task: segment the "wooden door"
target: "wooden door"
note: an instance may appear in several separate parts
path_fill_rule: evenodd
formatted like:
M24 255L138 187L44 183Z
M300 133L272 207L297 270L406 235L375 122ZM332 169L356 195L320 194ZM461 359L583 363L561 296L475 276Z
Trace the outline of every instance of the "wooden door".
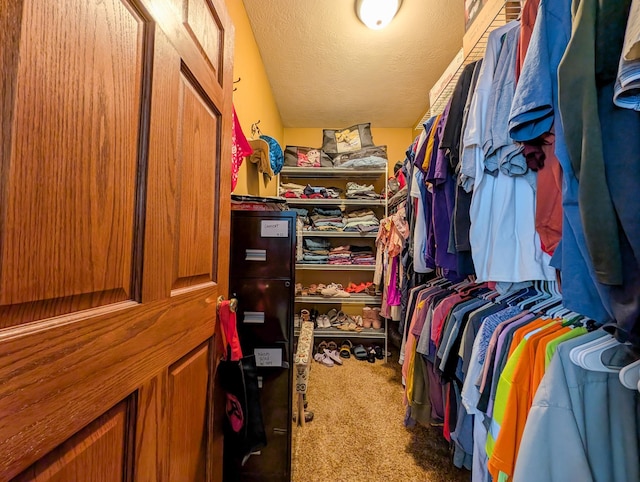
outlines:
M196 481L221 479L220 413L214 407L216 298L227 294L230 203L231 114L233 29L223 0L0 0L0 122L2 126L0 137L0 480L77 481L145 480L150 481Z

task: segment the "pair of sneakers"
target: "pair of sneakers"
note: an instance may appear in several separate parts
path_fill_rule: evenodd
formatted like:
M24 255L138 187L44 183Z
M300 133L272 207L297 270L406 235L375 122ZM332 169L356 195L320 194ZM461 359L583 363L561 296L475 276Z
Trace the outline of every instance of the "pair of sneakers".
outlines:
M316 316L316 327L319 328L331 328L331 322L328 315L324 314L323 314Z
M327 297L350 297L350 293L344 290L342 285L337 283L331 283L325 288L321 290L322 296Z

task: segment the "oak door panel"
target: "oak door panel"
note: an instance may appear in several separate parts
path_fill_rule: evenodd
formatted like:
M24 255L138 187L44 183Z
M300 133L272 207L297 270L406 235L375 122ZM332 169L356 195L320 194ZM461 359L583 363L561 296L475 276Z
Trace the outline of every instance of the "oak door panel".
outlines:
M45 456L15 479L12 482L58 482L81 481L96 481L115 482L127 480L132 467L127 467L126 452L132 448L127 446L129 426L128 410L132 404L123 401L83 429L64 443Z
M13 325L132 298L133 240L139 131L143 66L143 36L145 21L125 0L99 3L70 0L25 2L22 15L20 60L17 65L15 101L11 115L13 138L2 137L8 158L3 159L5 176L1 184L0 243L0 327Z
M87 424L132 393L147 381L191 350L213 336L217 288L211 287L206 290L197 290L155 302L137 305L129 301L108 310L100 317L76 319L69 317L38 324L30 331L0 333L0 345L3 355L0 360L0 429L2 452L0 459L0 480L15 475L74 434Z
M208 442L207 428L208 392L210 357L208 344L204 344L170 367L168 372L169 390L168 406L170 429L169 455L170 473L169 480L180 480L186 482L194 482L204 480L206 473L206 457Z
M220 480L221 418L212 401L221 395L214 390L216 299L228 289L233 30L223 0L206 0L190 10L179 0L0 0L0 124L0 446L0 481L21 475L29 480L167 480L183 471L195 480ZM182 454L187 446L189 455L174 462L171 453ZM213 40L207 38L210 21L216 24ZM198 8L206 8L206 19L194 18Z
M184 69L180 75L179 92L178 135L178 148L177 169L178 175L177 214L177 223L175 249L175 276L174 289L217 279L213 274L214 266L213 254L211 247L217 234L212 228L214 224L217 194L215 161L218 155L217 138L219 124L218 117L205 93Z
M217 76L221 62L221 52L220 47L222 38L222 29L218 19L214 15L214 11L207 0L184 0L184 23L187 29L201 50L207 61Z

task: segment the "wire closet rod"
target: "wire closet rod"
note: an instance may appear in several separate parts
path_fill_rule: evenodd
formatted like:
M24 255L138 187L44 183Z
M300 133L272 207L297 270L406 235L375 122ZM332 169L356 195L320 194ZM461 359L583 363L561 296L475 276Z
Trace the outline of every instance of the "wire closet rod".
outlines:
M465 57L462 63L455 72L440 94L435 100L426 113L415 128L416 130L420 130L425 122L430 118L443 112L447 103L452 95L459 78L466 65L474 62L483 58L485 53L489 35L492 31L520 17L521 9L521 2L507 0L496 14L482 34L478 39Z

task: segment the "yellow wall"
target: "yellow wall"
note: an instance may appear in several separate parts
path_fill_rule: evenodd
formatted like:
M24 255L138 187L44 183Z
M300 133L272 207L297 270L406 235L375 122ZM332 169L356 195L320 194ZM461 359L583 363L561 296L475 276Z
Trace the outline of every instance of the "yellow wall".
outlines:
M396 161L403 161L405 157L405 152L413 140L415 133L412 128L381 128L371 127L374 145L386 145L388 154L390 173ZM320 147L322 143L322 128L284 128L284 139L285 145L293 145L311 147Z
M234 93L233 97L235 109L243 131L247 139L251 138L251 124L260 120L259 126L262 133L275 139L284 146L284 132L282 122L251 26L242 0L226 0L227 7L235 27L234 80L242 79L233 86L237 89ZM271 182L265 182L262 174L257 171L257 166L245 160L241 167L238 178L238 182L234 194L277 195L277 185L275 176Z

